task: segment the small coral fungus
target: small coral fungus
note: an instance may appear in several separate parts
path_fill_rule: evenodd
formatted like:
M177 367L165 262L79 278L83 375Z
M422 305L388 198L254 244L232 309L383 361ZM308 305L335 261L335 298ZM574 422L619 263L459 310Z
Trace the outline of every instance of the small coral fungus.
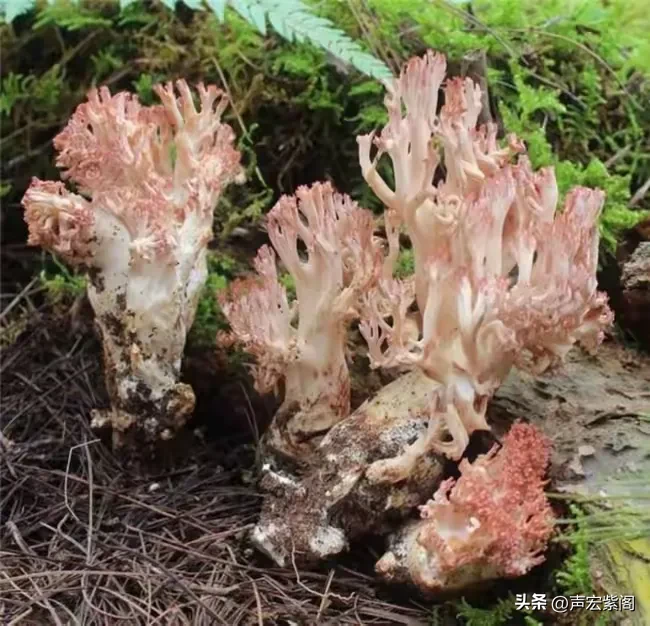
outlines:
M254 373L258 390L271 390L279 380L284 382L285 394L284 401L267 435L267 441L275 450L295 459L309 453L311 439L326 432L332 425L350 414L350 387L346 356L348 323L357 316L361 294L375 282L381 267L381 245L373 236L374 223L372 214L356 205L349 197L335 192L330 184L318 183L310 187L301 187L294 197L283 196L267 216L269 237L280 259L295 281L296 301L289 305L285 288L278 283L275 255L269 247L262 247L255 261L257 275L235 283L222 301L222 307L231 325L233 336L258 358ZM304 246L305 258L301 255L300 246Z
M461 588L492 579L520 576L544 560L543 553L553 530L554 520L550 506L544 492L544 476L549 460L550 447L547 439L532 426L517 422L506 436L501 449L494 448L473 463L463 460L460 465L461 478L444 480L432 500L420 508L422 519L409 524L393 538L390 549L377 564L376 569L383 577L413 582L426 592Z

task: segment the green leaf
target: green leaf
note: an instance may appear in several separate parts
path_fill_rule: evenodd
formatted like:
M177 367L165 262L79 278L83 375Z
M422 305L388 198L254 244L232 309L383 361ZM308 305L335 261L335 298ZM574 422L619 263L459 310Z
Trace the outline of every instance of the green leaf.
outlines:
M3 0L0 3L0 14L4 15L4 20L8 23L12 22L17 17L29 11L34 5L34 0Z
M249 2L249 0L232 0L232 8L236 11L245 19L254 26L262 35L266 35L266 11L262 5L257 1Z
M316 15L299 0L231 0L230 4L235 11L265 36L267 29L267 19L278 34L289 41L308 42L328 52L339 60L351 65L361 72L382 81L393 77L390 69L381 61L362 49L360 44L352 39L329 20ZM223 0L207 0L209 6L222 21L227 3Z
M225 10L229 0L206 0L207 4L212 10L220 21L223 22L225 19Z
M275 31L285 39L291 40L291 30L287 28L286 24L284 20L280 14L273 12L269 12L268 17L271 24Z
M252 18L253 23L258 30L262 35L267 35L266 20L266 13L264 9L261 5L253 4L250 8L250 14Z

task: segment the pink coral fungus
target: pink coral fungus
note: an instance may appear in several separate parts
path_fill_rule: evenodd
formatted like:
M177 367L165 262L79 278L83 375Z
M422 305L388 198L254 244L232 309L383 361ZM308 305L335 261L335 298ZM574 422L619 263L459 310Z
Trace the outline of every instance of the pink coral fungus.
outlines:
M331 426L349 414L350 391L346 354L348 324L358 313L360 295L375 282L381 267L381 245L373 236L374 221L371 213L358 207L349 197L336 193L329 183L317 183L312 186L299 188L295 197L283 196L268 215L268 233L274 248L295 283L296 301L290 304L284 287L278 281L274 252L266 246L259 251L255 264L258 275L235 283L228 294L222 298L222 307L231 325L233 335L258 359L254 371L257 388L263 391L272 389L279 380L284 382L284 401L267 435L267 441L272 448L294 458L304 455L312 438L327 431Z
M442 483L431 501L420 508L422 519L409 525L394 538L391 548L377 564L377 572L389 579L399 578L412 581L424 591L448 590L498 578L520 576L544 560L543 553L553 530L554 520L550 506L544 492L544 475L549 461L550 443L535 427L517 422L506 436L499 451L496 446L487 454L478 457L473 464L464 459L460 464L460 478L447 480Z
M34 179L23 200L31 245L39 245L61 256L67 262L87 269L90 282L88 293L103 338L107 383L113 409L96 415L95 423L111 425L117 443L132 425L149 439L170 437L184 422L195 402L191 388L178 382L186 334L193 321L199 294L207 276L206 249L212 234L213 210L225 186L241 174L238 151L233 148L234 133L220 118L227 103L217 87L198 85L200 106L197 110L189 86L182 80L177 82L178 98L171 84L155 87L163 104L144 108L131 93L110 94L108 88L93 89L54 142L58 154L57 165L64 169L63 177L74 182L80 194L70 193L63 184Z
M432 448L458 460L472 431L489 428L485 419L486 405L513 365L538 373L558 364L575 342L591 349L599 344L612 318L605 295L597 291L598 217L605 197L602 192L578 187L567 194L563 210L557 211L559 193L552 167L533 172L521 141L510 135L501 147L494 123L476 127L481 107L481 90L469 79L451 79L443 86L446 59L431 52L410 61L390 88L385 102L390 120L377 139L372 134L358 138L361 167L366 180L386 206L389 218L388 240L392 249L380 284L364 297L361 331L368 342L373 367L418 367L433 383L428 432L398 457L376 465L369 475L378 480L400 481L410 472L417 457ZM396 259L401 227L412 241L415 275L405 281L393 280L391 263ZM380 177L376 164L385 152L391 159L395 181L394 190ZM419 332L413 332L412 305L417 303ZM438 112L438 90L444 90L444 104ZM410 321L411 331L403 332ZM373 143L377 153L371 158Z

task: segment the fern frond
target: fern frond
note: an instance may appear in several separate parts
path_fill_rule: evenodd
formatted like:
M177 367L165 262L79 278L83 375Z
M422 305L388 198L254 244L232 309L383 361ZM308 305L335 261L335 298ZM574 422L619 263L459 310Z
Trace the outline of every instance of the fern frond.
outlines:
M257 28L261 34L266 35L267 20L278 34L289 41L308 42L326 51L341 61L352 66L362 73L380 80L389 80L392 76L390 69L380 60L363 50L360 45L327 19L317 16L304 4L299 0L230 0L230 6L246 20ZM206 0L221 20L229 0Z

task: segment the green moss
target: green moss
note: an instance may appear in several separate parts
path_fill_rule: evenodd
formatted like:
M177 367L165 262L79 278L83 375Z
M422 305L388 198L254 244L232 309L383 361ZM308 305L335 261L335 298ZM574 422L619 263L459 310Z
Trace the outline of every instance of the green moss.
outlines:
M218 331L227 329L227 322L218 304L217 298L217 294L227 287L227 280L222 276L218 274L210 274L202 291L197 307L194 323L188 336L188 343L200 347L207 347L215 343L216 337Z
M394 274L396 278L405 278L412 275L415 270L415 263L413 251L411 248L399 250L400 252L395 267Z
M456 611L456 616L464 626L511 626L515 624L526 626L541 626L542 622L538 621L533 615L534 611L530 609L518 610L515 597L510 593L507 597L498 599L488 607L479 607L471 605L463 598L454 604Z
M457 617L462 620L465 626L503 626L510 623L510 619L515 611L515 603L514 598L499 599L492 607L485 609L472 606L463 598L455 605L457 610Z
M284 272L279 275L279 280L281 284L285 287L289 301L292 301L296 299L296 289L295 280L293 276L287 272Z
M85 276L74 272L58 261L55 257L51 257L51 261L46 268L42 270L39 276L40 282L44 289L46 297L49 303L56 308L64 308L69 306L78 298L86 294L87 280Z
M568 161L561 161L556 163L556 173L561 193L565 193L575 185L581 185L589 187L602 189L606 194L606 200L600 223L603 242L609 251L615 252L617 240L624 231L633 227L644 217L650 213L646 211L634 211L628 208L630 197L630 175L621 175L611 174L599 159L593 159L585 166Z
M571 505L570 509L575 522L572 531L568 536L573 552L565 561L561 569L556 572L555 577L559 590L566 595L594 595L593 582L590 569L589 548L590 543L587 528L586 514L578 505Z
M622 174L608 169L598 157L584 158L590 151L597 152L597 144L602 142L598 134L599 118L596 113L598 105L603 105L602 83L592 63L581 77L581 87L585 93L585 105L580 118L575 110L560 101L561 92L543 87L531 87L523 78L531 72L511 63L510 67L518 96L511 109L506 105L501 107L505 127L515 132L525 140L532 165L536 168L554 165L560 191L563 197L571 188L579 185L603 189L607 195L600 223L604 246L609 252L615 252L617 241L623 231L632 227L647 214L642 211L633 211L629 207L632 174ZM553 146L549 138L550 133L541 126L538 120L539 114L543 114L544 124L548 125L553 119L559 134L558 140L565 146L565 153L576 158L572 160L559 159L557 146ZM629 140L633 140L636 133L631 130Z
M208 278L200 296L194 322L188 336L188 345L201 348L208 348L214 346L218 331L228 329L228 323L218 303L218 294L226 288L229 282L237 272L239 268L238 263L231 257L223 253L211 252L208 256Z
M114 88L135 89L145 103L153 102L152 84L180 76L220 83L224 77L239 113L228 117L242 141L249 181L245 188L230 189L217 212L217 233L227 235L238 224L256 222L277 196L272 192L291 192L297 185L331 177L337 186L376 208L377 203L364 187L356 160L355 134L376 128L386 122L380 83L336 64L324 52L306 44L290 44L270 33L266 38L233 11L227 11L225 24L206 13L183 10L175 14L164 7L132 3L120 14L115 4L86 1L79 6L58 2L24 18L7 35L6 73L0 107L11 119L8 131L21 130L35 107L51 117L55 128L61 125L92 83L108 80ZM445 51L452 61L479 48L488 51L490 86L506 128L522 135L537 166L568 160L578 168L588 168L593 157L604 163L621 148L628 150L610 170L605 186L624 184L639 186L650 173L648 159L643 148L650 115L643 104L649 88L642 78L650 72L648 58L636 52L647 47L644 25L649 21L637 3L612 2L605 7L597 0L572 4L510 0L472 5L473 17L460 7L423 0L370 0L365 6L313 1L314 12L331 19L353 38L361 41L396 71L403 60L429 46ZM635 219L618 200L605 210L604 231L611 244L617 230ZM22 133L5 147L5 155L25 153ZM25 62L32 47L46 52L36 67ZM25 188L25 178L13 186L16 198ZM39 164L32 162L33 174L39 175Z

